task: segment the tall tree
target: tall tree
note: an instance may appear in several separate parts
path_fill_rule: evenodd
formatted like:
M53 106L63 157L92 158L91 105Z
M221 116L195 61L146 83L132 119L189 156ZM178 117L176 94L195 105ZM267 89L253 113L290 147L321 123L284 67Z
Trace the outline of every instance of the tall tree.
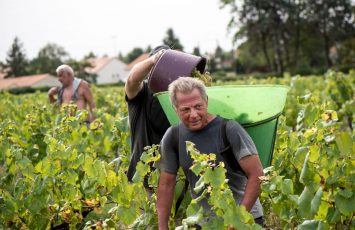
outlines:
M91 51L86 55L85 55L83 59L86 60L93 58L94 58L98 57Z
M235 32L234 37L234 41L242 41L248 44L241 47L241 56L247 58L260 57L259 53L262 53L264 61L259 64L265 63L269 70L275 71L281 74L285 71L296 71L305 70L312 71L315 69L323 69L332 65L332 61L330 57L330 51L333 46L343 47L341 44L345 42L349 37L355 37L354 12L350 11L352 6L355 2L351 0L336 0L332 1L324 0L315 1L299 0L266 1L254 0L245 0L241 1L229 0L220 0L223 8L227 6L231 8L232 17L228 25L230 30ZM248 52L254 54L250 56L242 54ZM245 61L255 63L254 60L246 59Z
M7 72L5 78L22 76L28 74L27 67L28 69L28 60L27 60L25 52L23 48L23 44L20 41L18 37L15 37L15 38L11 47L7 55L6 62L4 66L7 70L5 71Z
M125 63L129 63L131 62L144 53L143 49L141 48L135 47L137 48L132 49L124 58Z
M152 47L149 45L145 50L146 53L150 53L152 51Z
M94 74L88 73L87 68L91 68L93 67L90 61L88 59L90 58L85 59L84 57L84 59L79 61L73 59L69 59L67 62L69 66L70 65L73 68L75 77L83 79L91 83L96 83L97 81L97 74Z
M58 66L62 64L67 60L69 56L68 54L64 49L64 48L58 45L53 43L49 43L39 50L37 57L32 60L31 63L32 72L37 74L40 73L49 73L55 75L57 75L55 71Z
M170 27L167 31L166 37L163 39L163 43L166 45L167 45L173 49L183 51L183 47L184 48L180 42L179 38L175 36L173 29L171 28Z
M193 50L193 54L197 56L201 56L200 48L199 47L195 47Z
M309 1L307 4L307 17L309 21L313 26L316 32L321 36L323 40L324 56L328 67L332 67L332 62L330 56L330 48L336 44L336 42L340 42L346 40L349 36L354 37L355 35L354 16L351 8L352 6L352 0L334 0L330 1L326 0L319 0L317 1Z

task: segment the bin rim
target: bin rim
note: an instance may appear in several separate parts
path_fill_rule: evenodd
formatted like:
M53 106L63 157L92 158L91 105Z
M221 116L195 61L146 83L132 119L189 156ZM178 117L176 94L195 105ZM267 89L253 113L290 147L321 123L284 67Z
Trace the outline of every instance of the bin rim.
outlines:
M290 86L286 85L267 84L263 84L247 85L242 85L232 84L230 85L218 85L206 86L206 89L211 88L215 88L213 89L220 88L233 88L237 87L244 88L252 88L269 87L280 88L284 88L288 91L290 90ZM167 91L161 91L163 92L159 92L152 94L157 97L158 96L162 94L165 94L169 92Z

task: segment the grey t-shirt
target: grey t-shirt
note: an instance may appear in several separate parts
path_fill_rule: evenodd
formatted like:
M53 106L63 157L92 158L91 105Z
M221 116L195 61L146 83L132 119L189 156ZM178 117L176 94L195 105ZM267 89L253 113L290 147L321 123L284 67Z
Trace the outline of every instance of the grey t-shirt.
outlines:
M215 153L217 158L217 163L224 160L219 153L225 148L221 132L220 132L223 119L219 117L217 117L201 130L195 131L191 131L182 123L179 124L179 136L178 149L179 153L177 153L177 148L173 144L178 142L174 138L171 126L167 131L164 136L161 143L161 160L157 163L157 167L162 171L176 174L178 169L180 165L191 185L191 194L194 199L198 196L193 190L194 187L199 178L189 169L192 165L192 160L186 151L186 141L190 141L194 143L196 148L202 153ZM252 140L245 130L235 121L228 121L226 125L226 136L232 148L235 157L238 161L242 158L249 155L257 154L256 148ZM238 204L240 203L244 194L247 178L242 171L238 171L227 170L228 183ZM263 215L262 207L258 198L251 211L254 218L257 218Z

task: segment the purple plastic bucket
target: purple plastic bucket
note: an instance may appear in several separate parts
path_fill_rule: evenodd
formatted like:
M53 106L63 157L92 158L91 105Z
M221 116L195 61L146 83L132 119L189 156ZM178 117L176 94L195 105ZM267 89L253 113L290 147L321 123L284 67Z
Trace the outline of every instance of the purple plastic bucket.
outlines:
M184 76L191 76L192 72L195 68L202 73L204 73L206 64L206 58L197 56L174 50L166 50L160 57L150 73L148 80L148 85L151 90L155 93L169 90L168 89L168 85L179 77Z

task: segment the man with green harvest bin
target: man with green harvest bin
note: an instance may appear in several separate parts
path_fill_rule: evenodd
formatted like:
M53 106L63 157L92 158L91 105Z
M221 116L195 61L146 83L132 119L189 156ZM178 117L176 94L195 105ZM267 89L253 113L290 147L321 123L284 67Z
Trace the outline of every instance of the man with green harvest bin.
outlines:
M237 203L244 206L253 216L257 224L263 225L263 213L261 204L258 198L260 191L260 181L259 177L263 175L263 169L255 146L252 140L245 130L235 121L229 120L227 121L220 117L207 113L208 100L204 84L199 79L188 77L181 77L169 84L169 95L175 111L180 119L181 123L168 129L161 142L161 158L157 165L161 172L158 186L157 199L157 207L159 226L159 230L168 229L168 223L171 210L177 173L179 166L181 166L187 179L191 183L190 190L192 198L196 198L200 195L195 193L193 189L199 178L189 169L192 165L193 161L186 151L186 141L193 141L198 151L206 153L216 153L216 163L224 162L227 170L226 176L228 179L228 184ZM201 206L208 208L207 200L201 200ZM230 151L222 152L229 147ZM231 154L226 157L227 153Z

